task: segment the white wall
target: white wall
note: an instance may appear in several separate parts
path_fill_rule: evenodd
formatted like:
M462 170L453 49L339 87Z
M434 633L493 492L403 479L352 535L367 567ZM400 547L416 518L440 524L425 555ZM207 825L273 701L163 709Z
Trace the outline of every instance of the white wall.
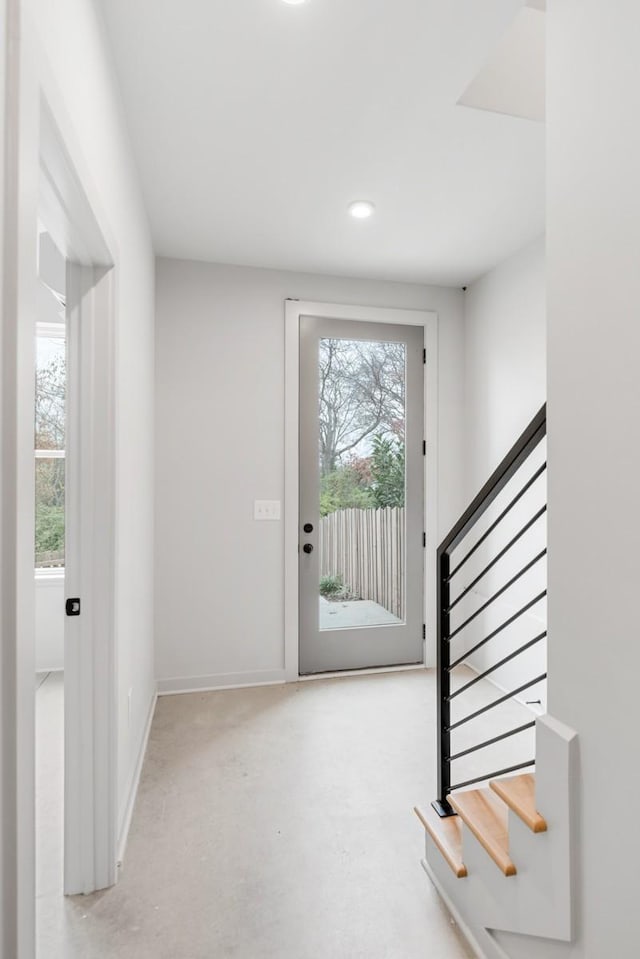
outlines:
M3 771L12 769L12 794L5 798L5 822L18 843L17 859L11 846L3 847L5 925L2 929L7 956L32 959L34 948L34 853L33 796L35 624L33 569L33 337L38 191L38 115L40 92L44 91L69 155L115 261L114 307L117 340L116 381L117 434L116 611L119 728L117 742L119 769L118 793L122 822L154 690L153 645L153 354L154 261L147 224L106 41L92 0L23 0L11 50L19 56L20 97L14 87L5 112L12 126L11 160L18 160L5 194L15 218L6 223L4 245L11 254L11 290L4 296L3 337L3 515L12 517L3 538L3 641L13 689L3 703L3 730L9 730L11 741L3 758ZM127 692L133 688L131 724L127 719Z
M549 573L549 711L578 731L581 751L579 933L571 957L633 956L640 940L636 861L640 852L640 826L635 812L640 784L638 755L640 649L638 631L640 440L640 324L637 319L640 290L640 191L637 184L640 165L640 65L636 41L640 33L640 6L633 0L604 3L594 0L548 0L548 164L547 251L548 255ZM617 798L611 815L611 795Z
M13 125L4 106L9 96L8 58L9 44L8 6L6 0L0 0L0 91L3 107L0 111L0 356L4 360L0 365L0 714L2 718L0 734L0 956L4 959L16 953L17 937L15 879L17 869L16 854L16 738L14 729L16 712L15 691L16 636L14 579L15 575L15 489L11 480L14 469L10 461L15 452L15 433L13 422L14 385L6 373L5 359L12 348L14 330L7 320L10 306L12 285L5 272L8 264L7 247L14 235L10 212L11 202L5 202L16 182L7 166L10 154L6 147Z
M469 503L546 399L546 302L544 238L539 239L503 262L469 287L465 297L465 495ZM452 651L454 659L478 642L545 588L546 566L543 559L479 616L454 640ZM542 517L478 584L452 616L452 630L545 547L545 521ZM478 551L452 583L452 598L474 579L546 501L546 481L543 475ZM542 601L472 657L470 664L480 672L544 631L546 624L546 604ZM546 671L546 644L544 640L491 675L492 682L509 691ZM547 445L543 442L529 461L508 484L472 534L460 546L451 564L455 565L544 460ZM519 694L520 701L540 699L545 707L544 683Z
M116 277L117 397L117 529L116 616L119 726L118 745L118 788L123 818L153 693L153 441L154 263L148 227L105 32L92 0L31 0L34 20L47 63L45 77L68 148L115 261ZM132 690L131 724L128 720L128 691Z
M637 185L640 166L640 68L635 41L640 33L640 8L634 0L606 4L598 0L549 0L547 7L547 274L549 633L549 713L577 731L579 744L578 808L575 812L576 938L571 945L495 932L501 955L514 959L594 959L606 956L634 957L640 940L636 864L640 849L640 828L635 811L640 782L637 751L640 648L637 641L640 520L637 495L640 488L640 381L638 376L640 277L640 192Z
M65 589L64 584L64 572L57 575L35 576L35 631L36 643L35 660L37 673L64 669L64 627L65 623L64 602Z
M156 398L157 450L156 525L156 603L157 673L162 689L282 679L284 666L283 531L281 523L256 523L253 519L253 499L284 499L284 301L287 297L348 304L435 310L440 313L439 352L440 414L440 537L451 526L461 507L462 445L460 431L463 395L462 292L455 290L248 269L162 259L157 262Z
M544 242L541 238L499 265L469 287L465 296L465 365L466 407L465 458L466 494L469 500L476 494L521 432L546 400L546 316L545 257Z

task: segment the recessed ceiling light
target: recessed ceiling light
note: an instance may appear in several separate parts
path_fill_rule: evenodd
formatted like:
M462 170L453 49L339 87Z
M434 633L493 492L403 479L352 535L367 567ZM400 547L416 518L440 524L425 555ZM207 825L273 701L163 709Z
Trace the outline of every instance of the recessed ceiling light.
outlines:
M305 0L284 0L282 1L290 5L297 5L301 4L305 2Z
M355 201L350 204L348 209L351 216L357 219L366 219L372 216L375 211L375 207L373 203L369 201Z

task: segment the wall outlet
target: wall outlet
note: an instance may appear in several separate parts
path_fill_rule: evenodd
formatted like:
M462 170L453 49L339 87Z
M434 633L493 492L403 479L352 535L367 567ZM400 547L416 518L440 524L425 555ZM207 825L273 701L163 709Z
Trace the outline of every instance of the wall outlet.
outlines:
M262 501L256 500L254 503L254 519L258 521L273 520L278 521L281 517L281 505L280 501Z

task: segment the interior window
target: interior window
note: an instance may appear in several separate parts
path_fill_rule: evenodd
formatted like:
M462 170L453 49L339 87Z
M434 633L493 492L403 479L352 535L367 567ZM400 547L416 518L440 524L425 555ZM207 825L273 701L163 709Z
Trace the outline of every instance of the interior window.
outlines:
M65 447L66 379L65 302L64 290L54 288L46 281L53 277L46 274L46 263L42 264L42 253L47 251L41 236L38 300L38 319L36 327L35 452L35 566L37 570L52 568L64 568L65 544ZM63 286L59 270L56 286Z

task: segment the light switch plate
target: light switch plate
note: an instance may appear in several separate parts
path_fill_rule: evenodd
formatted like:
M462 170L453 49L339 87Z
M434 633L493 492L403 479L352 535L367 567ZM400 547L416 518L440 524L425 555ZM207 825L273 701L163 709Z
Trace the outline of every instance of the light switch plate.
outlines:
M254 503L254 519L258 521L278 521L281 517L281 505L280 501L264 501L256 500Z

